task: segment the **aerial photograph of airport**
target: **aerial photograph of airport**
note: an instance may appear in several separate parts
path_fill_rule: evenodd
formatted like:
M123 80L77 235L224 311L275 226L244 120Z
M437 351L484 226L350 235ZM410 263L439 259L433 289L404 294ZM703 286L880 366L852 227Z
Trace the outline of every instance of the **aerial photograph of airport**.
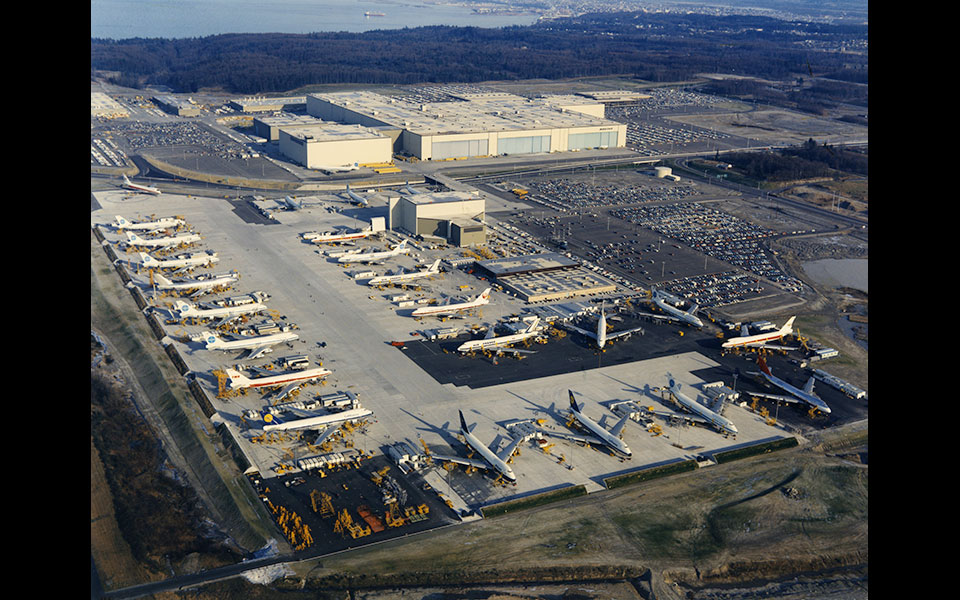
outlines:
M867 599L868 595L868 24L866 0L476 0L183 0L91 0L91 460L91 597L96 599L545 600Z

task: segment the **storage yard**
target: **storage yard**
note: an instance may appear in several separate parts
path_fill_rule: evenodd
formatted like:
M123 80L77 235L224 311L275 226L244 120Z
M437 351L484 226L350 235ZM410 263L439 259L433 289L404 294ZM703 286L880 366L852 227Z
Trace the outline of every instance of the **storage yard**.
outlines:
M712 321L701 331L656 319L626 263L603 264L607 251L588 258L606 267L589 272L615 281L615 291L530 304L488 278L474 263L544 252L550 248L516 228L539 225L543 234L552 225L534 209L517 216L487 209L487 245L471 249L415 240L390 229L340 246L314 244L304 239L304 232L350 230L385 214L387 200L368 193L369 206L361 207L339 195L316 196L298 210L285 210L281 199L245 200L165 194L159 197L116 191L97 192L90 223L133 287L160 342L208 404L204 409L214 424L226 428L257 492L293 551L320 554L473 518L486 506L563 487L582 486L587 493L604 489L607 477L693 459L708 465L713 454L865 417L866 399L818 382L817 392L833 409L829 415L810 413L804 408L750 400L748 391L765 389L747 373L757 370L753 357L721 352L721 338L737 334ZM133 221L178 214L203 239L189 248L152 253L167 260L179 252L216 251L219 262L174 276L197 279L203 272L240 274L229 287L179 297L158 287L158 273L137 266L138 257L112 222L117 214ZM676 279L703 275L704 257L690 248L670 247L647 229L620 220L614 227L581 211L570 223L568 240L586 250L632 235L644 252L670 253ZM735 438L663 413L677 410L664 392L669 371L692 396L707 397L717 381L742 393L721 403L723 414L739 428ZM549 324L534 343L515 346L535 353L515 356L499 352L458 354L457 345L499 325L508 325L533 311ZM495 451L519 439L510 462L517 478L515 484L474 468L432 456L470 456L457 411L462 411L471 435ZM568 389L574 391L583 412L606 429L628 414L620 437L633 450L630 458L614 455L606 447L580 441L569 419ZM209 321L177 317L172 304L177 301L220 307L248 304L251 298L263 299L266 309L255 316ZM241 366L252 380L322 367L331 373L296 385L236 390L224 370ZM266 415L295 420L305 413L335 417L355 408L373 413L317 431L266 430ZM222 351L204 347L213 327L242 341L285 332L296 336L260 356L258 349ZM367 286L371 273L421 270L440 258L443 272L402 288ZM413 318L413 308L470 300L491 286L490 303L457 316ZM406 239L412 251L366 265L344 264L337 259L348 252L386 250ZM600 310L611 333L640 327L643 331L597 348L594 341L566 327L595 331ZM800 351L767 358L775 372L799 386L807 376L797 371ZM710 258L714 287L736 279L729 264ZM655 283L669 284L664 260Z

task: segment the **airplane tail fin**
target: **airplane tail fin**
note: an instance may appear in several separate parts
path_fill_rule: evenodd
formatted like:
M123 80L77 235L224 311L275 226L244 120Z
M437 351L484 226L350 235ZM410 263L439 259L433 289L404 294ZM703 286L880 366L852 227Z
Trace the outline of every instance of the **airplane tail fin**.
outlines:
M428 272L435 273L439 271L440 259L438 259L428 268Z
M174 304L174 309L182 315L189 310L191 306L185 302L181 300L177 300Z
M146 266L156 265L159 261L153 257L148 254L141 252L138 255L142 264Z
M525 331L527 333L531 332L535 329L539 322L540 318L538 316L533 318L533 319L528 326Z
M679 385L675 380L673 376L669 371L665 374L667 375L669 387L672 388L676 386L679 387Z
M486 288L477 298L485 301L489 299L490 293L492 289L493 288Z
M461 426L461 431L464 433L469 433L469 429L468 428L461 410L458 410Z
M214 333L209 333L205 339L205 346L207 350L215 348L217 343L221 339Z
M405 239L397 245L395 249L400 250L404 250L406 249L407 239Z
M772 376L772 373L767 365L764 357L760 356L757 360L757 364L763 373L764 372L767 376Z
M121 216L119 215L115 215L115 223L117 227L122 227L129 223Z
M572 390L568 390L570 405L573 410L578 411L579 411L579 409L575 399Z
M780 331L781 335L790 335L793 331L793 324L796 316L792 316L783 326Z
M136 234L135 234L128 231L126 233L126 237L129 243L135 243L141 240L140 239Z
M279 425L285 421L277 415L272 413L267 410L262 410L260 414L263 421L264 425Z
M159 273L154 273L154 278L159 284L164 285L172 285L172 282L163 275Z

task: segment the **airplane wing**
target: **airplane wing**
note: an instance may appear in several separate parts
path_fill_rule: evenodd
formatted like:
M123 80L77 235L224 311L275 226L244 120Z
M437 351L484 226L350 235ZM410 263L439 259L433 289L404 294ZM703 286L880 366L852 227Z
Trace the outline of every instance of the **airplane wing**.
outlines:
M647 410L648 413L667 419L677 419L707 425L711 425L707 420L692 413L682 413L670 411L652 410Z
M805 404L803 401L792 396L765 393L761 392L754 392L746 392L751 396L793 404Z
M265 344L254 348L250 348L250 353L247 359L255 359L260 357L267 353L272 352L272 344Z
M588 331L573 325L566 323L561 323L561 327L579 333L588 337L592 339L596 339L596 335L594 332Z
M507 462L516 450L519 445L522 441L522 437L520 438L513 438L510 443L499 452L497 454L498 457L505 462Z
M587 444L602 444L603 442L597 436L575 434L552 430L542 430L545 435L547 435L561 438L575 441Z
M617 339L617 338L630 335L636 332L643 332L643 328L639 327L615 333L607 335L607 340Z
M431 452L431 456L434 461L441 461L452 462L487 470L492 468L490 464L483 460L450 455L442 455Z
M501 347L496 347L494 350L499 353L514 354L532 354L537 352L535 351L522 349L518 349L505 346Z
M615 436L619 438L626 423L629 418L629 415L624 415L618 423L612 428L610 430L611 435Z
M816 395L814 391L815 379L812 375L803 387L803 391L808 394Z
M329 425L320 433L314 441L312 445L318 446L322 444L340 428L333 425Z
M679 321L679 319L675 317L667 315L636 311L634 314L638 316L669 321Z
M749 336L749 327L745 324L741 326L741 331L740 335L741 337L745 337Z

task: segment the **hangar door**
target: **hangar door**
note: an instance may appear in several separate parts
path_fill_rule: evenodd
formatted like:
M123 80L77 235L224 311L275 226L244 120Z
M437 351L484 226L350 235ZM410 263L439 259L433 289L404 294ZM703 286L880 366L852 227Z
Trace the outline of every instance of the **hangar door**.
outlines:
M488 155L488 139L479 139L477 140L470 140L439 142L432 143L432 160L479 156L484 156Z
M551 136L534 136L507 138L500 137L498 141L498 154L503 154L508 155L547 152L550 152Z
M617 147L618 136L616 131L608 131L606 132L601 132L574 134L568 135L568 150L574 150L590 148L611 147Z

